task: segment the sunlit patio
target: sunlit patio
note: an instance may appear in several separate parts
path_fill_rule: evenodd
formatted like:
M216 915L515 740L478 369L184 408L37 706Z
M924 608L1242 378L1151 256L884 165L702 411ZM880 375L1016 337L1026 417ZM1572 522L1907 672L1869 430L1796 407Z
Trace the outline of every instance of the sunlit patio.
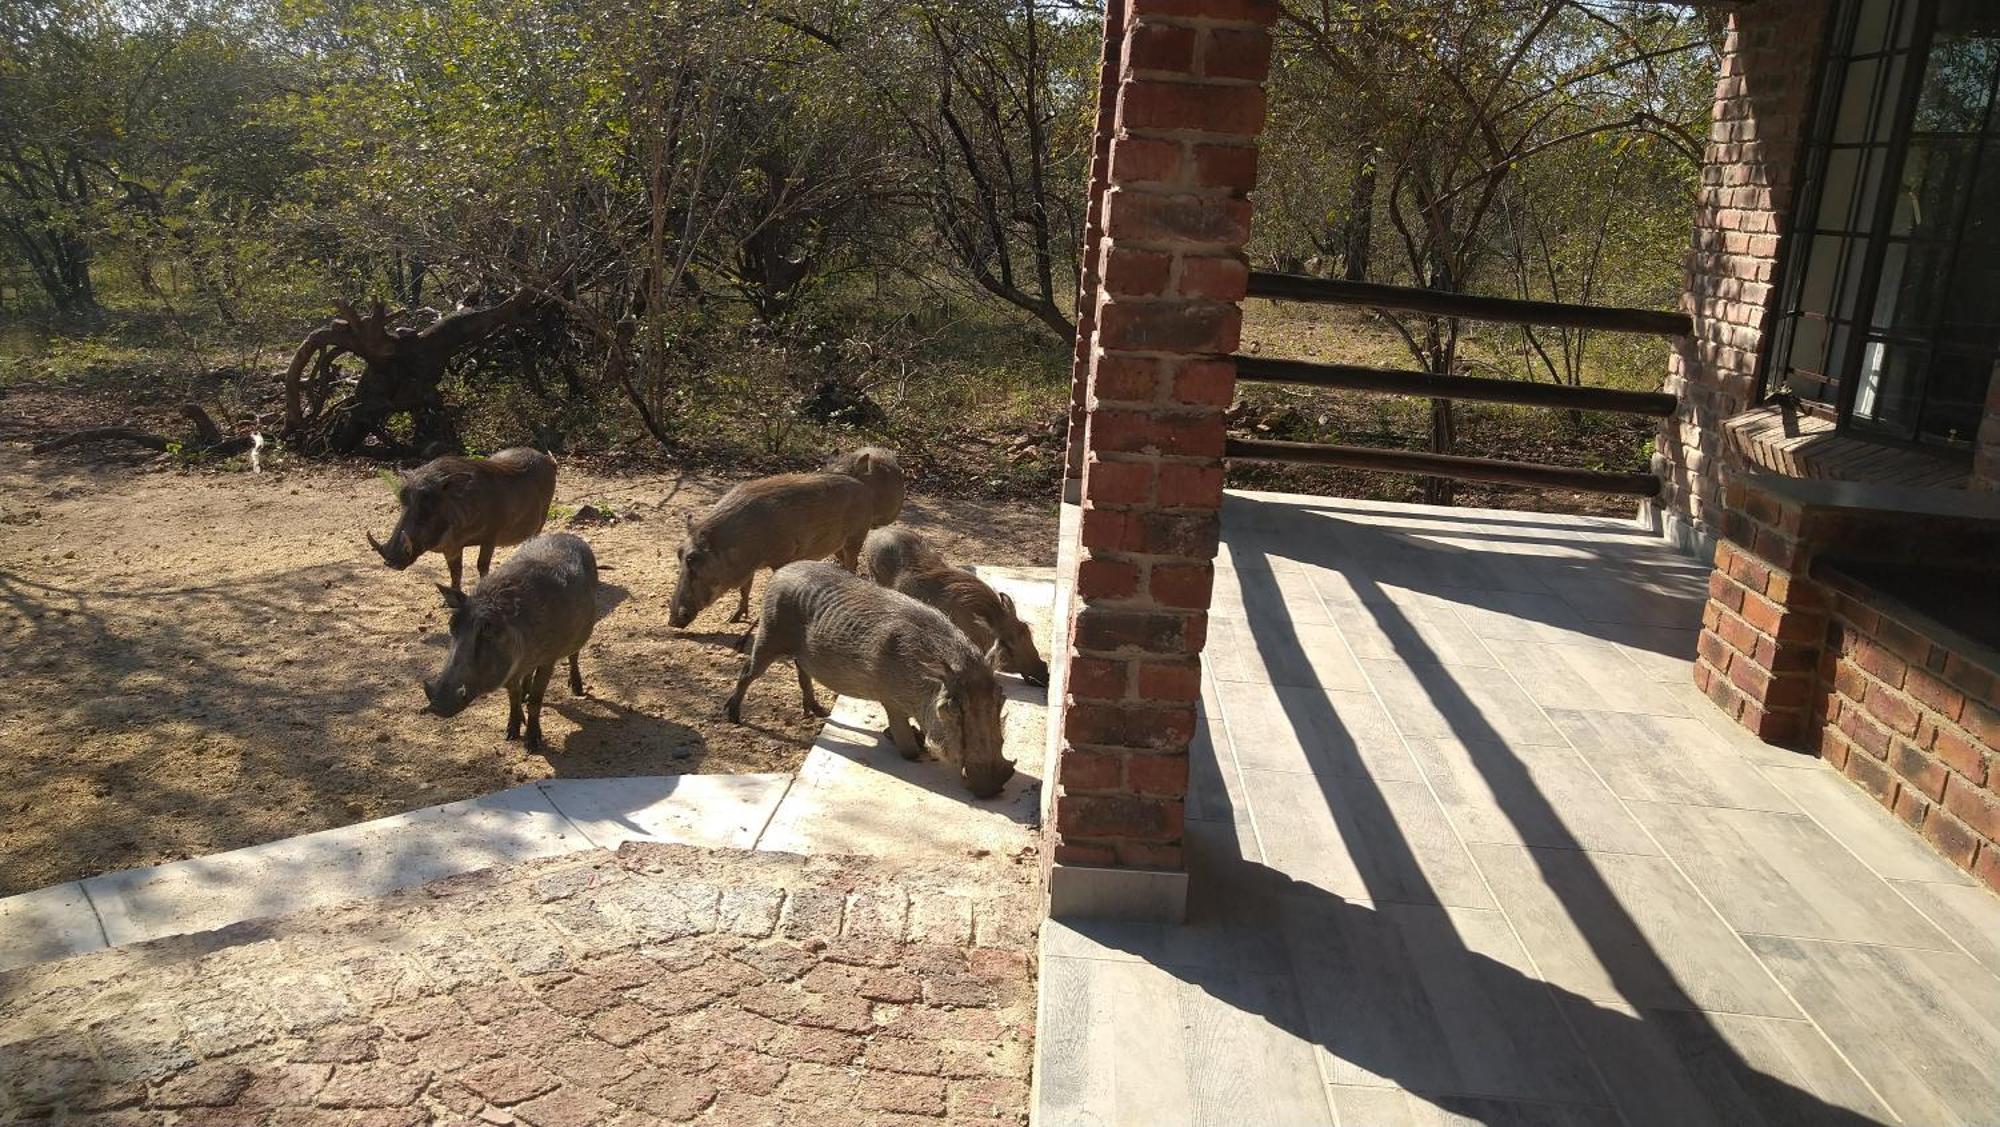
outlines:
M1187 807L1188 925L1073 920L1044 925L1037 1123L1979 1123L2000 1117L2000 903L1819 759L1762 744L1726 719L1691 683L1707 569L1628 521L1235 492L1226 498Z

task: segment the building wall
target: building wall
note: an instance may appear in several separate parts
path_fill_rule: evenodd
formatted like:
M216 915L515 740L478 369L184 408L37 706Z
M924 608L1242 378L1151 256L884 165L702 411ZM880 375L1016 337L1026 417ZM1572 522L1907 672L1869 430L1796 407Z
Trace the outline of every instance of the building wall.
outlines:
M2000 890L2000 721L1994 673L1936 644L1858 592L1838 594L1832 601L1819 671L1820 693L1814 709L1819 754L1920 833L1947 858L1978 876L1988 887Z
M1712 131L1706 147L1688 267L1688 300L1695 330L1673 355L1665 388L1682 401L1678 413L1663 423L1654 466L1665 482L1659 506L1665 533L1705 559L1721 530L1722 492L1726 477L1735 471L1720 423L1757 400L1757 368L1766 318L1776 301L1779 257L1816 78L1828 0L1764 0L1728 10Z

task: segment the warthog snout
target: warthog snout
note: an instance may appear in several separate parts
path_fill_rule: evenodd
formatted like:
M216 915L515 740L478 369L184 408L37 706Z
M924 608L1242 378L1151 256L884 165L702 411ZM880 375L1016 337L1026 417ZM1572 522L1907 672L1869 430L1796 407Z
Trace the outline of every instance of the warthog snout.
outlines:
M364 533L371 548L379 554L388 566L398 571L406 569L413 563L419 554L414 548L407 533L399 528L391 537L386 545L376 539L371 532Z
M441 717L450 718L465 710L473 696L468 687L461 684L452 689L442 689L438 680L425 680L423 686L428 702L427 712Z

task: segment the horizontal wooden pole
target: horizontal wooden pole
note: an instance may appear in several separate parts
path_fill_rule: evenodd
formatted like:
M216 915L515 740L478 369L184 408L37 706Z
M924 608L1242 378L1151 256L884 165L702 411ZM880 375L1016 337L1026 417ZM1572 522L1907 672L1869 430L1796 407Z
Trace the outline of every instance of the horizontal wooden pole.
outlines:
M1677 336L1688 335L1692 330L1691 318L1685 313L1458 294L1408 287L1269 272L1251 272L1247 289L1250 296L1297 301L1365 306L1382 309L1497 322Z
M1442 399L1484 401L1573 410L1605 411L1663 417L1672 415L1678 406L1675 397L1666 394L1465 376L1436 376L1425 373L1349 365L1314 363L1238 355L1236 359L1239 379L1375 392Z
M1645 497L1658 496L1662 484L1651 473L1615 473L1524 462L1367 447L1231 438L1227 440L1224 457L1232 460L1321 465L1368 471L1406 473L1516 485L1555 487L1588 492Z

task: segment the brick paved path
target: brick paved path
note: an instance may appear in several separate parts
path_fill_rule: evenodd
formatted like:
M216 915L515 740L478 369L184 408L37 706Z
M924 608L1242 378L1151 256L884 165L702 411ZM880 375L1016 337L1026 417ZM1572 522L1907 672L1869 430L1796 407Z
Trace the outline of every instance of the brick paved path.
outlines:
M1032 929L1036 920L1027 860L915 866L879 861L631 845L448 880L382 900L104 952L0 976L0 1122L381 1127L427 1124L814 1124L1023 1124L1033 1032Z

